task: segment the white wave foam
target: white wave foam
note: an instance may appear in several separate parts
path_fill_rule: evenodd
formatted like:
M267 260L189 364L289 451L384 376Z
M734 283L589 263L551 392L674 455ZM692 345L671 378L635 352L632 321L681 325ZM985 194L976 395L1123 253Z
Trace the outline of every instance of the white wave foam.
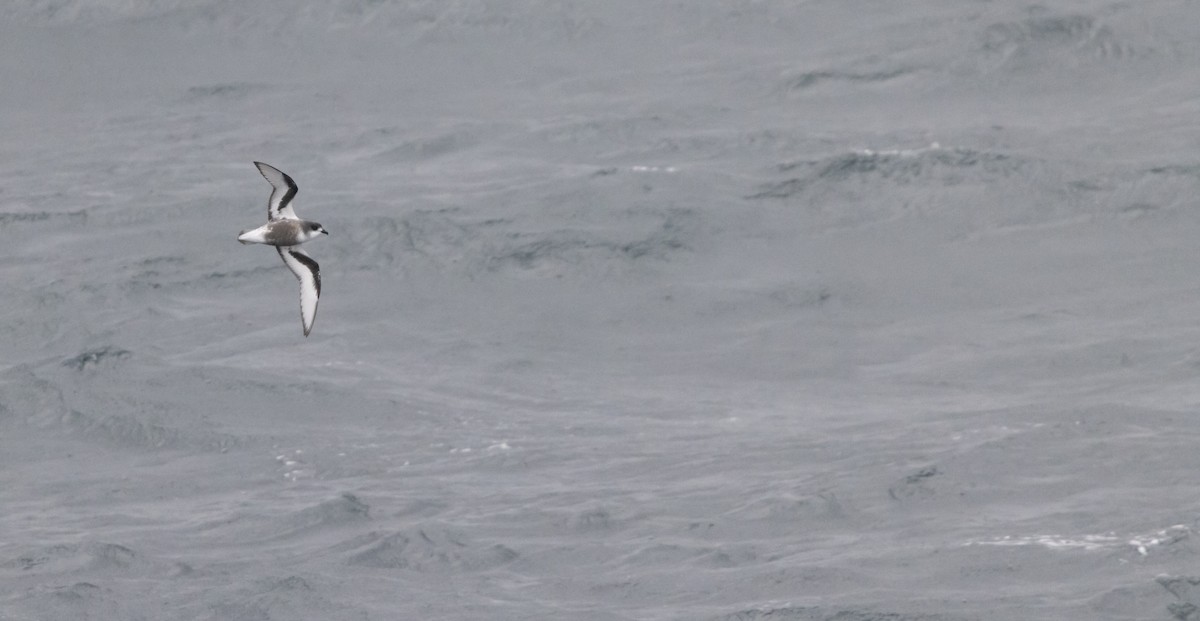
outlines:
M999 546L1006 547L1039 546L1054 550L1083 550L1087 551L1119 549L1131 545L1141 556L1147 556L1153 548L1171 544L1189 538L1191 530L1185 525L1174 525L1148 534L1123 536L1113 532L1102 534L1005 536L994 538L967 541L964 546Z

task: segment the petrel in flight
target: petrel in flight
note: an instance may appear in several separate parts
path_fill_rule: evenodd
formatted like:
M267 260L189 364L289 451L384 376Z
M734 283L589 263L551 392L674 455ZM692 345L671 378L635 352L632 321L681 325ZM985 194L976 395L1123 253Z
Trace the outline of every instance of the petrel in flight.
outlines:
M299 280L301 314L304 336L308 336L314 323L321 286L319 266L299 245L327 232L319 223L298 218L291 204L299 188L290 176L267 164L260 162L253 162L273 189L268 202L268 222L258 228L241 232L237 238L242 244L257 243L275 246L284 263Z

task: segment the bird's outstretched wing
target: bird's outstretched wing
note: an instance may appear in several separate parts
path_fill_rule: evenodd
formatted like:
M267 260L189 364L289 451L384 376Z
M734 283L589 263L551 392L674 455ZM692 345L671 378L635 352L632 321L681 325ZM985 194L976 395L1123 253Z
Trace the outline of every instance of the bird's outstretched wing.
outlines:
M290 203L298 192L298 187L292 178L288 175L270 165L260 162L254 162L259 171L271 185L273 190L269 198L268 211L268 221L273 221L279 219L298 219Z
M302 322L304 335L308 337L314 323L321 287L321 281L318 263L302 250L295 246L284 247L280 246L277 250L283 261L298 279L300 284L300 301Z

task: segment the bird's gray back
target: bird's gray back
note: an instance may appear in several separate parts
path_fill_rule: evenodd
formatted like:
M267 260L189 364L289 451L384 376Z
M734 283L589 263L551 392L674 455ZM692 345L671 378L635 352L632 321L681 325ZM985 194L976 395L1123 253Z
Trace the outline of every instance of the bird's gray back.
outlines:
M306 226L306 222L299 220L282 219L270 222L264 237L265 243L277 246L289 246L298 244L306 240L302 234Z

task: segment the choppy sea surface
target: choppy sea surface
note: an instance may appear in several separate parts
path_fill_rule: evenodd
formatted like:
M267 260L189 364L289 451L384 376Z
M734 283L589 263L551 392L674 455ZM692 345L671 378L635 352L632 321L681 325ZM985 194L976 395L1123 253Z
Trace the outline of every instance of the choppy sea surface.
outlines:
M285 8L214 0L22 0L4 7L0 35L0 619L249 620L485 619L874 621L1200 619L1200 419L1200 3L713 0L665 3L569 0L296 2ZM311 338L302 337L296 281L269 247L237 245L236 233L264 222L268 187L250 162L271 162L299 182L296 211L332 233L305 246L323 270L323 295Z

